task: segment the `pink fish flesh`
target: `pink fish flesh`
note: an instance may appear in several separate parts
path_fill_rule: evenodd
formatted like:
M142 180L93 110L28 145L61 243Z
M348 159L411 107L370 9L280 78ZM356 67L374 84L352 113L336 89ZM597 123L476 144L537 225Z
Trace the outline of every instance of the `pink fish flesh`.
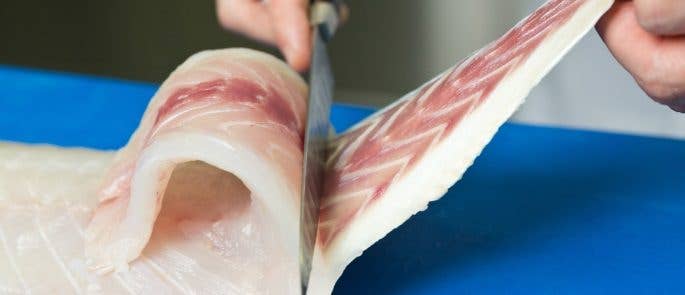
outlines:
M117 153L12 144L0 144L0 294L100 293L105 294L298 294L297 256L299 187L307 88L301 78L284 64L269 55L245 49L228 49L197 53L172 72L151 101L139 127L127 145ZM446 192L463 174L497 130L522 102L527 94L614 2L610 0L552 0L537 10L502 37L465 60L332 140L309 294L329 294L346 266L367 248Z

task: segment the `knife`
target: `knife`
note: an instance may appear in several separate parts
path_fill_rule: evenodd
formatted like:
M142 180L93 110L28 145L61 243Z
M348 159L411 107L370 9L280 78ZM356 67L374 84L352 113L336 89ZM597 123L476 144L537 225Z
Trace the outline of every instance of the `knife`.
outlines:
M312 46L311 64L309 74L309 94L305 134L301 194L300 229L300 277L302 294L306 295L312 266L312 261L316 239L320 201L323 190L324 163L326 155L326 146L331 126L329 122L330 111L332 104L334 82L326 47L328 41L332 38L339 24L339 8L342 1L325 1L319 0L311 2Z

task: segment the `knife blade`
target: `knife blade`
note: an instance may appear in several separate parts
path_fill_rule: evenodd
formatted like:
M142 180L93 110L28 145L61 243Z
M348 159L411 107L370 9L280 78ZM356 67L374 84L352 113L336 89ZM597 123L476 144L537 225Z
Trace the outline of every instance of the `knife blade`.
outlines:
M338 25L338 14L336 3L323 1L313 1L311 8L312 34L312 54L309 75L309 84L310 84L305 134L301 194L300 229L300 274L302 294L306 294L310 277L318 223L318 216L323 185L324 163L326 159L326 146L331 126L329 119L333 96L334 82L326 47L327 43L333 35Z

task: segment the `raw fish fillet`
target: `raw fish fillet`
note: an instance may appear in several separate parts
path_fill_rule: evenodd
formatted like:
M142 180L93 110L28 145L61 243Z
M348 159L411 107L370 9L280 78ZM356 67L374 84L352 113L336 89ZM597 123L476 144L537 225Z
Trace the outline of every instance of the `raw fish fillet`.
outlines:
M0 253L0 294L283 294L289 292L274 290L289 283L287 277L291 266L275 256L281 251L272 243L278 239L271 235L269 220L250 209L250 192L235 175L199 162L182 163L172 175L161 212L157 218L154 231L144 250L136 260L131 262L128 270L100 275L90 268L84 255L84 235L98 201L95 195L114 155L108 152L40 146L0 144Z
M243 48L197 53L173 72L152 100L139 126L126 147L115 154L88 150L10 144L0 145L0 294L100 293L105 294L294 294L299 292L297 273L298 205L306 88L299 76L273 57ZM614 2L610 0L551 0L496 41L433 80L335 138L331 145L327 177L309 294L330 294L343 269L368 247L440 196L463 174L497 130L515 110L530 90Z
M262 53L241 49L230 49L197 54L189 59L170 75L153 98L147 109L140 126L124 149L119 152L99 191L100 202L86 231L85 251L89 266L104 274L113 269L125 271L129 263L137 259L146 246L154 229L167 228L183 232L186 238L204 240L206 251L224 254L224 264L243 267L220 276L236 280L243 290L295 294L299 289L297 273L289 270L297 269L299 196L300 174L306 105L306 86L302 79L276 58ZM229 198L235 186L228 186L221 177L208 184L199 183L218 170L241 180L236 183L250 193L236 200ZM174 208L179 213L161 223L157 216L163 208L170 208L164 200L174 194L183 194L178 197L189 201ZM237 218L247 218L246 230L259 235L230 235L232 229L222 229L222 222L232 222ZM200 196L215 194L226 195L224 200L197 212L184 207L206 207L208 201L196 199L191 193ZM174 190L170 190L176 183L169 182L177 173L194 179ZM221 229L210 236L196 234L207 228ZM226 210L209 210L223 204ZM198 225L197 215L207 220ZM249 267L244 263L254 261ZM248 270L254 273L247 277ZM243 206L239 210L232 206Z
M325 197L322 201L318 234L319 253L313 287L320 293L328 293L347 265L366 249L415 214L427 208L428 203L438 199L459 179L500 127L513 113L532 89L582 36L586 34L601 16L613 4L613 0L552 0L542 6L500 38L423 86L369 117L336 138L331 145Z
M0 293L54 294L58 293L153 294L297 294L299 289L297 255L300 169L302 160L302 134L304 122L306 86L300 77L279 60L266 54L244 49L227 49L196 54L174 71L152 99L138 129L125 148L115 154L100 152L11 145L0 147L0 217Z

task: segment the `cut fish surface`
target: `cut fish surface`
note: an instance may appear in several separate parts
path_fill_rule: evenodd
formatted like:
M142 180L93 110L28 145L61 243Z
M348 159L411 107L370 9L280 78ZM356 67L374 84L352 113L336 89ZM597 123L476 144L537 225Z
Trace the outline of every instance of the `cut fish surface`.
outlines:
M4 189L2 196L14 196L0 202L0 294L270 294L282 294L266 288L257 289L252 282L259 279L267 287L269 278L275 279L274 285L281 284L282 274L288 272L288 264L272 263L269 252L279 253L278 249L268 248L268 241L275 239L262 222L268 220L249 210L251 193L234 175L200 162L187 162L176 168L169 183L163 207L157 219L154 232L147 246L137 259L131 263L128 270L100 275L91 270L84 255L85 232L97 203L94 197L104 173L112 160L112 153L49 147L40 147L2 144L0 148L1 170L0 186L15 193L11 195ZM260 265L268 265L272 275L261 273ZM16 192L35 192L33 197ZM213 188L209 190L197 190L197 186Z
M330 293L335 282L349 263L374 243L418 212L427 208L428 203L439 198L459 179L500 127L513 113L532 89L579 39L587 33L612 4L612 0L551 0L523 20L503 36L423 86L361 122L336 138L330 149L329 167L321 209L318 236L319 247L312 276L317 278L310 287L317 294Z
M199 53L190 58L169 76L150 103L140 126L124 149L120 150L99 191L100 202L85 233L86 245L85 249L90 265L102 273L126 270L131 262L139 258L144 249L156 245L150 238L153 231L181 231L187 240L205 240L205 248L225 258L224 269L233 271L220 276L233 279L237 290L248 293L295 294L299 289L297 272L287 271L297 268L299 190L302 156L302 137L306 104L306 86L302 79L276 58L259 52L242 49L230 49ZM240 186L217 177L210 183L203 182L218 170L240 179ZM169 205L166 199L175 197L185 203L173 207L173 218L158 218ZM224 194L225 205L213 203L203 197ZM234 198L235 188L244 186L243 198ZM176 174L185 175L194 181L173 181ZM194 290L179 283L180 290ZM221 261L207 257L207 261Z
M296 294L300 291L297 276L299 189L307 87L297 74L272 56L245 49L229 49L197 53L176 69L153 97L140 125L125 148L116 153L13 144L0 144L0 294L52 294L56 292L80 294ZM433 80L335 138L332 143L309 294L329 294L346 266L368 247L440 196L463 174L497 130L524 100L528 92L591 27L613 2L609 0L552 0L530 15L508 33Z

